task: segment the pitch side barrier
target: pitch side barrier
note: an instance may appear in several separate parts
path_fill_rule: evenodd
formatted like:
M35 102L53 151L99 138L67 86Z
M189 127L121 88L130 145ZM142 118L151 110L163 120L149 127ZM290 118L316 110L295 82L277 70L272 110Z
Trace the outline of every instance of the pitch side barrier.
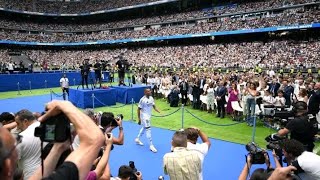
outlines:
M196 34L175 35L169 36L157 36L141 38L129 39L107 40L102 40L86 42L63 43L53 43L31 42L24 42L8 40L0 40L0 44L10 45L37 46L52 46L56 47L67 46L82 46L97 45L118 44L138 42L151 41L173 40L173 39L196 38L201 37L220 36L240 34L247 34L258 33L269 32L286 31L303 29L307 29L320 28L320 23L314 23L310 24L296 25L286 26L268 27L264 28L250 29L246 29L230 31L225 31L215 32Z

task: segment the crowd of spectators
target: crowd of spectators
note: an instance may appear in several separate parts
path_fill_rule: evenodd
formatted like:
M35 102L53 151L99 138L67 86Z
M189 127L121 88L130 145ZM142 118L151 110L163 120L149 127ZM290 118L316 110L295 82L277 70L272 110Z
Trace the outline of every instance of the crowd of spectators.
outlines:
M117 8L137 5L140 4L152 2L157 0L129 0L131 1L123 0L119 0L115 1L109 0L92 0L86 1L82 0L76 1L58 1L36 0L31 1L27 0L9 0L11 1L4 0L0 0L0 7L15 10L46 13L62 14L60 13L69 14L87 13L91 12L103 10L107 10Z
M139 18L110 22L106 22L98 24L68 24L56 24L54 23L48 24L44 22L43 23L25 22L18 22L4 19L0 19L1 28L17 29L24 30L49 30L56 31L54 30L69 31L74 31L97 30L104 30L110 28L119 28L139 25L154 24L158 23L171 22L201 18L208 17L213 15L217 15L233 13L240 13L254 11L262 10L270 8L283 7L284 3L288 6L284 1L270 1L264 2L258 1L260 2L252 2L229 6L214 7L213 9L209 8L210 9L191 11L187 12L183 12L172 14ZM305 3L308 1L298 1L293 4L290 0L290 5L297 4Z
M32 34L20 33L16 31L6 30L2 30L0 33L0 39L5 40L9 40L33 42L81 42L103 40L109 40L133 38L144 38L152 36L166 36L171 35L192 34L212 32L220 31L237 30L258 28L288 25L308 24L316 22L319 22L320 16L319 11L305 11L302 8L287 10L282 13L269 16L238 18L232 18L230 17L217 19L217 22L198 22L195 24L188 24L177 26L169 26L154 28L145 28L141 30L113 31L101 31L97 32L76 34L74 33L57 33L47 34L43 33L39 34Z
M58 67L63 65L65 69L77 69L84 59L90 59L92 63L96 60L105 60L112 64L119 59L118 57L120 54L132 64L136 67L144 66L149 67L155 66L160 67L220 67L224 68L227 67L252 68L258 65L262 68L274 68L278 67L295 68L302 66L308 68L320 66L319 52L320 44L319 40L310 40L309 42L289 41L273 41L265 43L261 42L251 42L201 45L179 46L154 47L138 48L124 48L120 49L88 51L55 51L35 50L23 51L28 57L36 62L34 66L35 69L40 68L44 61L48 63L50 67ZM7 50L0 51L1 62L10 63L10 58Z
M0 155L3 159L0 174L0 179L12 179L13 174L24 179L90 179L127 179L131 176L135 176L138 180L142 180L142 172L136 173L130 166L124 165L119 168L118 178L110 178L110 168L114 163L109 162L110 152L113 148L124 148L128 146L124 142L124 135L126 131L121 118L116 120L117 126L112 125L109 114L114 118L113 114L107 112L95 113L90 108L82 112L68 101L52 101L46 104L46 113L42 116L38 113L33 113L25 109L13 114L5 112L0 115ZM267 169L261 168L253 172L251 178L264 180L287 179L293 175L292 170L302 179L320 179L319 167L320 156L314 153L314 138L318 132L309 133L309 130L315 130L314 126L309 126L311 119L303 120L306 114L319 116L320 84L319 79L310 74L308 76L296 74L277 74L271 69L258 75L254 71L246 72L237 72L233 71L227 74L210 72L179 72L163 75L151 72L144 75L144 80L136 83L144 83L150 85L153 91L172 91L185 89L191 97L192 107L198 110L205 102L201 97L205 96L209 102L209 93L213 93L212 100L216 100L219 107L219 99L229 97L222 103L230 109L229 113L232 117L236 114L231 102L243 102L243 112L250 120L252 111L248 99L253 96L255 100L261 97L264 105L268 103L271 98L276 106L284 107L288 103L294 106L295 101L304 104L303 109L297 109L294 117L285 127L269 137L273 140L275 135L281 137L291 132L290 139L282 140L280 146L272 147L275 164L274 168L266 151L262 149L258 153L264 155L263 163L267 164ZM169 175L171 179L184 179L201 180L207 178L202 176L205 165L203 162L211 146L211 142L207 135L200 129L196 127L192 127L176 131L171 139L161 139L167 142L171 142L171 152L166 153L163 157L163 166L164 173ZM74 128L65 142L58 142L44 143L45 150L40 157L41 138L33 136L37 126L60 113L64 114L72 124ZM238 180L245 180L249 175L251 166L257 164L256 152L246 148L249 152L246 157L244 168L240 175ZM310 142L313 147L308 149L305 135L312 138ZM117 139L111 132L119 126L119 135ZM289 167L282 167L282 156L286 158L286 162ZM224 111L221 115L218 107L217 117L225 118ZM208 110L209 114L216 111L216 106ZM222 96L218 96L221 89L227 90ZM46 138L53 138L45 133L39 137ZM303 96L309 104L300 100ZM231 95L235 95L235 99L231 100ZM287 129L286 134L280 133ZM159 163L153 166L161 166ZM40 163L43 157L44 162ZM174 93L169 93L171 97ZM283 153L279 154L280 149ZM192 166L187 165L191 162Z

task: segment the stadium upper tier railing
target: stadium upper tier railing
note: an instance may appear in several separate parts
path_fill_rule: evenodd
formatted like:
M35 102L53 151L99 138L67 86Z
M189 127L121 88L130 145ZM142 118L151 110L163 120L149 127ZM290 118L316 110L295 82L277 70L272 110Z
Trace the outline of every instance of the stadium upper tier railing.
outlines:
M285 31L303 29L320 28L320 23L311 23L313 24L296 25L288 26L270 27L253 29L249 29L229 31L214 32L197 34L189 34L181 35L165 36L151 37L131 39L106 40L102 40L87 42L62 43L52 43L30 42L23 42L8 40L0 40L0 44L13 45L19 45L42 46L79 46L94 45L117 44L136 42L151 41L158 41L174 39L190 38L207 37L227 35L241 34L258 33L268 32Z
M99 4L94 3L92 4L88 4L78 1L73 2L46 2L48 1L41 2L37 2L41 4L35 4L33 8L33 3L29 3L22 4L19 1L15 3L15 1L11 0L9 7L3 6L0 9L0 10L5 11L16 13L31 15L50 16L64 16L68 17L77 16L87 16L107 13L120 11L157 5L179 1L177 0L139 0L136 4L135 1L120 0L112 1L105 0ZM63 10L60 9L64 9L69 13L58 13ZM33 10L38 8L40 12L35 11ZM42 6L41 3L45 3ZM58 11L53 13L52 11ZM83 5L78 4L83 3ZM120 5L122 3L126 3L124 4ZM41 11L46 11L42 13ZM54 3L59 3L57 4L53 4Z

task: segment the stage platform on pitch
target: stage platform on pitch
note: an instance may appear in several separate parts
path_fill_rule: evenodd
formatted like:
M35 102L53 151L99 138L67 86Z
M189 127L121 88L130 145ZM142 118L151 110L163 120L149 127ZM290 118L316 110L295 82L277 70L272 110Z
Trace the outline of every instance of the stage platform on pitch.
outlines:
M60 86L60 79L63 75L64 73L60 71L55 71L57 72L52 72L38 73L40 72L21 74L0 74L0 92L24 90L37 89L43 88L58 87ZM81 84L81 73L79 72L65 72L69 80L69 85L72 86ZM104 81L109 81L109 72L103 72ZM89 83L92 83L92 79L96 78L94 72L91 72L89 78Z
M134 101L136 103L138 103L140 99L144 96L144 91L146 88L150 88L150 86L142 85L132 85L132 87L130 86L113 86L111 87L117 90L117 102L124 104L128 104L131 103L132 97Z
M107 89L93 89L95 90L87 89L70 89L69 92L69 101L70 101L76 106L80 108L93 108L93 100L92 95L94 94L95 99L94 102L94 108L99 107L115 105L116 103L117 94L117 90L113 88L109 88Z

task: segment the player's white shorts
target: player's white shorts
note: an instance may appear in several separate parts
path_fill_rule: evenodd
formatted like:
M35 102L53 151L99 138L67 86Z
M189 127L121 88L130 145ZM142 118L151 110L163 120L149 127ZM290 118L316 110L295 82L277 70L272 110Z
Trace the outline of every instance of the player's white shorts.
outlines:
M151 125L151 123L150 119L141 119L141 123L146 129L146 127L150 127Z

